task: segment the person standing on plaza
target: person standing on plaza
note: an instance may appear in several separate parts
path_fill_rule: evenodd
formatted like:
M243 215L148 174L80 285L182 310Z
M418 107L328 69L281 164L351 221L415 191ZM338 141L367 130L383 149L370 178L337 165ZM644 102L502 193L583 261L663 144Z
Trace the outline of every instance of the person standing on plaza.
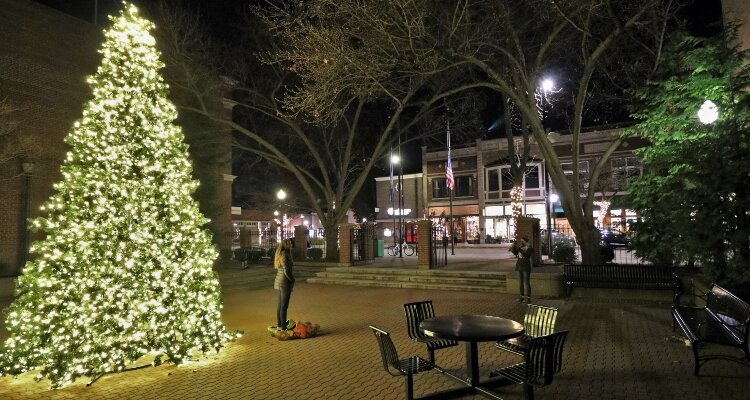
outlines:
M288 240L282 240L278 245L276 250L273 264L276 271L276 276L274 282L274 289L279 291L277 310L277 326L269 328L278 331L286 331L294 328L294 323L287 319L287 312L291 295L295 282L293 267L293 260L291 254L291 245Z
M530 278L531 268L531 259L534 253L532 246L530 244L528 236L524 236L515 242L514 243L510 250L517 258L515 270L519 272L519 297L517 301L521 302L523 301L530 302L531 292Z

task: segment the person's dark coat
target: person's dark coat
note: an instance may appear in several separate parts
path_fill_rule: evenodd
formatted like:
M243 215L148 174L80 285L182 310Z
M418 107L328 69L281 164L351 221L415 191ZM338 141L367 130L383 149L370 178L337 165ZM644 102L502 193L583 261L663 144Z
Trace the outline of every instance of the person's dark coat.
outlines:
M519 246L518 243L514 243L510 250L518 257L515 268L516 271L531 272L531 259L534 253L533 249L528 243L523 246Z

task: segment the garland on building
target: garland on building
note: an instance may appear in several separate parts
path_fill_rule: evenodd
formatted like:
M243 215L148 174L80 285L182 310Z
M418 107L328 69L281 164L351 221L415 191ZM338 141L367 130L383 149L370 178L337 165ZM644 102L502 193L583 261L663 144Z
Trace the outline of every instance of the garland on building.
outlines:
M164 66L149 31L154 25L138 16L136 7L126 3L120 15L112 19L113 26L105 34L101 63L95 75L88 80L94 93L65 141L72 147L61 169L63 180L54 186L55 192L43 207L48 217L34 220L32 226L46 236L31 247L36 258L25 266L24 274L18 279L16 298L7 311L6 324L10 335L0 350L0 373L14 375L37 369L36 379L48 378L55 389L84 376L95 378L107 373L121 371L149 354L154 365L166 361L178 364L188 361L195 351L218 351L225 342L239 336L226 330L221 320L222 303L219 283L211 264L218 255L204 226L207 222L192 197L198 183L191 178L191 166L182 130L173 123L177 116L176 108L167 98L167 86L158 72Z

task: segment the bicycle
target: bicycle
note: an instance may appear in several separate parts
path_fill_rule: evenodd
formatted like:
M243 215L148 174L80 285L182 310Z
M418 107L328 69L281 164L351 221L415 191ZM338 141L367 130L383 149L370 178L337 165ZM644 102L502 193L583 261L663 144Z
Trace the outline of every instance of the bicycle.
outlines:
M388 254L392 256L398 256L400 249L404 255L408 256L412 256L416 250L416 246L404 242L400 245L399 243L395 243L388 248Z

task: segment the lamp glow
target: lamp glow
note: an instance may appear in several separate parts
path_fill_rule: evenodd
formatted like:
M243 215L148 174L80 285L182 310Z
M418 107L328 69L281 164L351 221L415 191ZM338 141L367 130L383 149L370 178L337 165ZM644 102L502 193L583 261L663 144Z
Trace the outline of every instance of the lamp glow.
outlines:
M701 106L697 114L699 119L701 123L706 124L710 124L714 122L718 119L719 115L719 110L717 105L710 100L706 100Z
M554 86L554 82L551 78L547 78L543 80L541 85L542 89L546 92L549 92L553 90Z

